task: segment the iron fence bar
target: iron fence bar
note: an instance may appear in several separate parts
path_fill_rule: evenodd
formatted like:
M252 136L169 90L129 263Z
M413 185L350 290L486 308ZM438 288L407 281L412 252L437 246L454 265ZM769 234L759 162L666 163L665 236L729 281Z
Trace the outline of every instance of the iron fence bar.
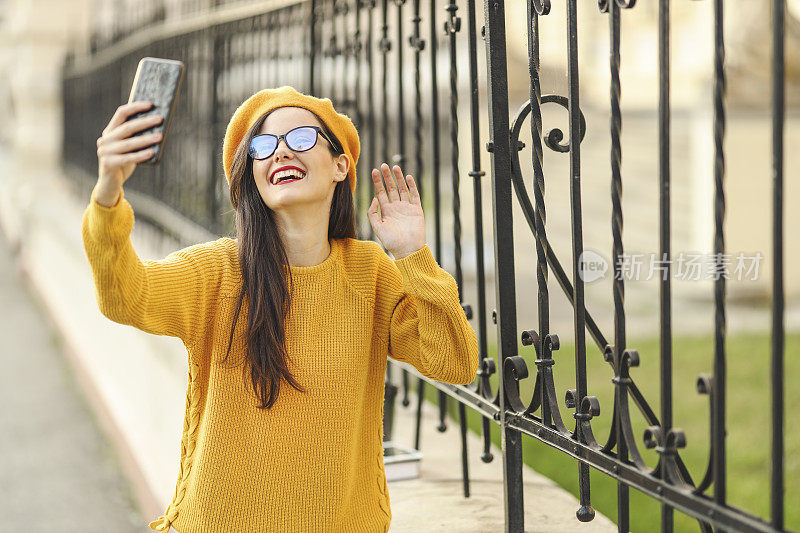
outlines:
M424 148L422 136L423 128L422 105L422 94L420 70L421 66L421 53L425 46L425 41L421 38L420 29L421 18L420 13L420 0L413 0L413 33L409 38L409 44L414 51L415 122L414 134L415 148L415 162L414 173L420 198L424 198L422 191L423 174L424 170L422 152ZM418 402L415 419L415 446L418 450L421 425L421 410L424 399L424 381L417 379L417 398ZM404 394L408 392L409 373L403 373L404 381ZM406 394L403 400L403 405L410 405Z
M388 84L388 54L391 48L391 43L388 36L388 0L382 0L381 5L381 14L382 18L381 33L381 38L378 45L381 55L382 64L381 73L382 81L380 85L381 93L382 127L383 132L380 136L382 141L382 153L381 162L389 162L389 141L388 92L387 88ZM393 384L393 369L395 365L387 364L386 371L386 380L387 384Z
M771 484L770 503L772 525L777 529L784 529L784 466L783 462L784 448L783 420L784 414L784 366L783 361L785 345L784 315L783 262L783 133L785 117L785 98L784 94L785 72L784 48L785 44L785 0L772 0L772 31L773 45L772 68L772 145L773 217L772 328L771 373L771 403L772 419L771 452Z
M405 106L403 103L403 98L404 70L402 62L402 50L407 42L403 39L402 28L402 6L405 0L394 0L397 6L398 30L397 34L398 48L398 60L397 64L398 80L398 116L400 117L398 127L398 140L401 147L394 158L396 164L400 165L404 175L414 172L405 167L406 156L405 158ZM403 396L401 402L404 407L410 405L409 394L410 385L408 372L401 370L401 375ZM409 37L408 46L413 47L412 41L413 37ZM418 134L417 129L413 127L415 135L415 139Z
M431 127L432 133L431 176L434 198L434 253L437 261L441 261L441 231L440 208L440 190L439 185L440 157L439 122L438 100L437 51L436 0L429 0L429 21L431 69ZM420 449L421 431L421 414L425 391L425 382L422 378L417 381L418 398L415 422L415 435L414 440L416 449ZM420 194L424 204L425 195L423 191L425 187L424 180L420 178L419 185Z
M448 398L442 391L437 392L438 415L439 419L437 427L437 431L444 432L447 428L447 420ZM442 252L441 248L436 248L436 259L439 264L443 264ZM440 226L436 227L438 242L441 242ZM448 33L447 26L447 22L445 22L444 31L446 35ZM452 134L452 120L451 122L451 136ZM437 181L437 189L439 185Z
M256 64L257 53L255 39L255 19L250 19L253 23L253 27L243 35L243 46L244 50L243 59L243 64L248 65L252 66L243 71L248 75L246 79L246 86L253 87L257 87L257 69L252 65ZM294 59L294 51L290 51L288 54L288 59Z
M354 93L351 84L353 77L350 58L352 54L353 36L350 32L350 0L341 0L340 5L340 16L342 23L342 43L339 50L342 66L339 72L343 72L343 75L339 77L341 96L340 105L343 107L346 114L350 115L355 105ZM360 203L355 205L360 207Z
M581 275L583 247L580 177L580 144L583 137L579 96L577 5L575 1L571 0L566 4L568 64L569 161L572 251L573 265L573 305L576 385L577 396L574 401L577 438L579 442L594 440L593 436L585 435L583 430L579 430L582 421L586 422L587 430L589 418L584 400L587 396L586 359L586 315L583 280ZM537 210L541 208L541 219L536 221L539 240L537 244L538 268L541 273L540 292L544 289L546 295L547 259L553 252L542 245L546 242L545 226L544 177L540 159L540 176L536 176L535 195L541 195L541 199L537 197ZM592 520L595 514L591 506L589 472L584 466L578 465L580 506L576 513L578 519L585 522ZM549 309L540 305L540 315L547 317L547 322L540 318L542 331L540 338L549 338ZM553 343L547 342L542 345L542 358L552 360L550 349ZM549 423L546 407L548 403L542 395L542 414L545 425ZM543 15L549 12L549 6L544 6L536 12ZM536 96L541 102L541 90ZM542 127L537 125L539 136ZM538 86L538 72L535 80ZM535 58L538 63L538 50Z
M622 418L627 402L627 383L624 378L623 359L626 348L626 339L624 297L624 281L621 270L624 250L622 241L623 221L622 205L621 148L620 137L622 125L621 121L620 98L621 89L619 76L620 62L620 12L617 0L604 0L600 2L605 5L609 19L610 53L610 100L611 116L610 121L611 155L610 160L611 174L612 226L613 243L612 248L614 323L614 345L609 355L613 357L615 394L614 418L613 422L614 426L618 460L624 463L628 461L628 443L625 437L625 423ZM630 514L629 489L625 483L619 482L617 486L618 506L618 531L627 533L630 528Z
M376 123L374 78L375 72L373 50L374 28L373 15L376 5L375 0L365 0L368 9L367 26L367 42L365 46L367 61L367 100L369 112L367 116L368 134L368 140L369 144L367 148L369 156L369 165L374 164L377 158L376 139ZM374 240L375 235L373 230L371 224L367 224L367 238Z
M236 104L236 98L234 95L233 84L234 80L232 74L232 57L234 57L231 33L225 33L221 31L219 33L222 38L223 47L222 52L221 68L218 74L222 76L224 80L222 84L222 98L225 105L232 107ZM279 58L279 44L276 39L273 43L274 52L272 58L275 65L276 78L280 75L279 70L280 62L275 60ZM222 126L219 125L220 129L218 133L222 131ZM273 36L277 33L273 31Z
M456 14L458 7L454 0L444 8L450 13L448 19L445 23L444 30L449 35L450 71L451 160L453 227L454 258L455 278L458 288L459 299L464 309L463 296L463 278L461 266L461 221L460 214L461 206L459 189L460 185L458 131L459 127L458 114L458 80L456 38L461 26L461 19ZM465 497L469 497L469 481L466 433L467 425L465 404L458 402L459 421L461 432L462 470L463 488ZM448 397L440 392L439 402L443 412L447 409ZM442 418L442 427L445 419Z
M318 66L319 80L317 87L318 94L326 94L331 96L331 92L330 85L331 81L329 77L324 76L324 73L330 70L330 40L327 39L328 35L327 26L330 22L328 15L328 6L332 0L320 0L317 5L317 12L318 22L317 27L319 30L319 53L320 57ZM279 32L274 32L278 38Z
M321 26L326 29L330 36L327 40L323 40L323 46L328 46L324 54L326 67L328 72L337 72L336 67L336 59L338 55L338 50L337 33L335 29L335 24L337 17L336 0L328 0L323 4L329 11L323 20L330 24ZM338 98L336 90L336 77L332 76L327 76L328 86L323 89L325 94L334 102L338 102Z
M429 21L430 44L431 90L431 137L432 143L431 166L431 183L433 188L434 204L433 210L434 216L434 249L437 260L441 259L441 199L439 179L441 169L440 164L439 101L437 60L438 56L438 41L437 37L438 31L436 13L437 0L430 0ZM425 187L424 181L420 183L420 194Z
M422 152L423 148L422 133L423 124L422 109L422 94L420 70L421 54L426 42L421 38L420 31L420 23L422 19L420 16L420 0L413 0L413 16L412 20L413 28L413 33L409 38L409 45L414 51L414 86L415 90L414 95L415 126L414 130L415 154L414 176L416 176L416 181L420 181L424 169Z
M437 29L435 25L436 17L436 0L430 0L430 8L429 17L430 21L431 61L431 68L432 80L431 87L432 95L431 102L433 111L432 118L433 161L431 177L434 191L434 252L437 262L441 262L441 234L439 174L439 132L438 99L438 82L436 65L437 55ZM425 380L419 379L417 384L418 388L418 402L416 416L415 439L415 445L419 450L421 435L421 426L422 404L425 392ZM441 419L442 398L440 393L438 399L439 415ZM425 198L422 191L425 181L421 181L420 197ZM441 432L445 429L441 424L437 427Z
M659 0L658 36L659 44L659 200L660 235L659 240L660 257L664 263L664 269L660 284L660 386L661 430L665 435L672 430L672 340L671 317L671 244L670 185L671 181L670 166L670 33L670 0ZM661 532L672 533L674 526L674 517L673 508L666 501L661 504ZM662 479L666 484L670 482L668 469L662 469L660 473Z
M725 114L725 92L726 88L724 34L723 30L723 0L713 0L714 21L714 74L713 91L714 183L715 187L714 204L714 241L713 245L715 264L714 294L715 322L712 408L713 487L714 502L723 507L726 501L726 445L725 441L726 425L725 413L726 381L725 338L726 321L725 310L725 281L722 258L725 249L724 232L725 200L724 187L725 163L724 154Z
M508 94L504 0L485 0L487 83L488 88L490 143L487 147L491 152L496 280L495 290L498 307L497 317L501 423L501 442L503 453L503 462L505 529L508 533L521 533L524 529L521 433L507 424L506 418L508 414L504 380L506 359L517 355L517 338L515 283L513 252L513 223L511 215L511 153L509 129Z
M538 303L538 336L545 336L549 335L549 293L547 285L548 273L544 247L545 238L546 206L544 200L543 152L541 142L541 92L539 78L539 46L538 15L533 0L528 0L527 5L527 13L528 21L527 32L530 108L530 123L532 143L531 152L533 170L534 210L534 225L533 229L535 238ZM550 417L546 396L546 388L541 385L541 374L537 371L537 386L534 390L539 392L538 398L534 391L533 401L541 406L542 419L547 423ZM547 355L540 345L536 345L537 359L548 359ZM518 148L523 144L520 141Z
M460 17L455 16L458 8L454 0L444 7L448 14L444 26L444 33L448 35L449 64L450 106L450 162L452 193L451 205L453 212L454 259L455 277L457 284L461 285L461 271L460 267L461 247L460 198L458 189L459 185L458 152L458 131L459 127L458 114L457 62L456 55L456 36L460 29ZM440 431L444 431L446 426L446 418L448 397L440 391L439 395L440 417ZM464 301L461 297L462 289L459 287L459 300Z
M354 121L362 137L365 129L364 118L362 110L362 83L361 52L363 48L362 37L362 14L364 4L363 0L355 0L355 30L353 36L353 58L354 80L353 99ZM370 162L361 155L356 166L358 175L363 178L357 181L355 195L356 209L359 213L364 211L366 198L370 197L369 192L371 181L364 178L372 171L366 167ZM358 226L357 222L357 233L361 235Z
M309 9L309 65L308 63L309 90L311 94L316 94L316 77L315 73L316 61L316 12L317 0L310 0Z
M212 120L211 128L212 134L216 135L219 130L218 125L220 121L219 112L219 108L218 80L223 67L221 63L221 55L220 51L224 38L217 33L216 28L213 27L209 29L209 38L211 42L211 74L209 78L209 97L211 108L210 112ZM216 200L216 185L215 180L211 179L207 188L206 192L209 204L215 212ZM220 168L219 164L219 156L216 150L211 150L208 155L210 159L210 168L215 169Z
M343 75L332 77L332 85L331 98L334 103L344 111L348 113L349 101L347 87L347 80L349 79L347 75L347 24L346 24L348 8L347 0L333 0L332 4L333 18L331 27L332 33L332 40L335 40L336 45L333 49L332 64L333 62L333 72L339 72Z
M278 60L278 53L280 46L280 36L279 32L274 30L280 27L280 22L276 20L271 20L268 22L269 36L269 46L270 51L269 55L271 67L270 66L271 81L270 85L274 86L278 84L281 78L280 67L280 63ZM320 63L321 65L323 58L319 56L323 54L321 43L315 53L315 71L319 69ZM317 2L315 8L313 17L317 17L323 8L323 3ZM315 23L315 32L319 30L319 26ZM315 88L318 88L319 83L315 81Z
M476 296L478 300L478 340L480 364L488 357L486 311L484 248L483 228L482 183L485 172L481 170L480 152L481 148L479 115L477 50L476 11L475 0L467 0L470 91L471 144L472 160L472 169L469 174L473 179L474 216L475 226L476 264L477 287ZM490 422L486 416L481 416L482 435L484 439L484 451L481 456L482 462L487 463L494 459L490 452ZM472 310L467 305L466 310L468 319L472 318ZM485 26L482 31L485 35Z
M398 153L394 155L393 162L403 168L405 165L406 154L405 139L405 116L404 93L404 79L403 50L404 46L403 31L403 7L406 0L394 0L397 6L397 51L396 55L397 65L397 124L398 140L397 145Z
M404 78L403 51L405 44L405 40L403 34L403 6L406 0L394 0L397 8L396 12L397 16L396 30L397 52L396 56L397 64L397 129L398 135L397 152L393 157L393 163L400 166L404 176L409 173L409 169L405 168L406 155L405 144L405 115L404 92ZM402 402L404 406L409 405L408 394L409 384L407 372L401 370L401 375L403 390L403 398Z
M382 5L381 12L382 16L381 37L379 48L382 54L382 73L381 94L382 98L381 102L382 106L382 126L384 133L381 137L383 142L382 149L382 161L389 162L388 126L389 128L388 107L388 96L387 92L388 78L388 53L391 47L391 43L388 36L388 11L387 0L382 0Z

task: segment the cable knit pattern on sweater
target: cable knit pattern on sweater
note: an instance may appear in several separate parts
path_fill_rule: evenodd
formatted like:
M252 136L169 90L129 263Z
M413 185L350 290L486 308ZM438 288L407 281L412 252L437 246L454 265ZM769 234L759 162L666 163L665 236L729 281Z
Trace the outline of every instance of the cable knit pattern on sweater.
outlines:
M348 238L331 240L331 253L322 263L308 267L290 267L293 281L292 301L285 323L290 368L305 392L300 392L283 382L277 401L270 410L260 410L250 384L242 379L245 349L246 304L239 317L230 356L223 362L242 279L237 256L237 241L228 237L183 248L160 260L140 260L130 241L135 212L122 193L117 204L109 208L96 203L94 189L82 220L83 245L92 270L98 307L107 318L153 334L179 337L186 347L189 369L179 474L172 500L163 515L150 523L150 529L168 532L171 527L182 533L251 532L375 533L388 531L391 513L382 453L384 380L388 356L409 363L425 375L443 382L466 384L474 380L479 362L476 336L461 307L455 279L435 262L428 245L399 260L392 260L378 243Z

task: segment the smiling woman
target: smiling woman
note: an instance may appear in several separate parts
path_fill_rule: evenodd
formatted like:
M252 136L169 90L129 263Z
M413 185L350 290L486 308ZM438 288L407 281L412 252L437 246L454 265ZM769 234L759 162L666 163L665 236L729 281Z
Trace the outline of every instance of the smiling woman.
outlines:
M254 180L264 203L275 213L277 226L287 247L290 262L295 252L299 261L303 260L303 251L314 241L322 242L327 233L327 224L336 183L346 180L351 163L350 156L337 151L336 144L331 140L332 134L325 133L324 125L317 115L307 109L296 107L283 107L268 112L249 145L248 155L253 158L252 169ZM281 186L279 194L273 186L285 183L295 183L303 179L303 185L289 196ZM282 177L285 181L276 181Z
M443 382L465 384L474 380L478 365L477 339L461 307L456 280L436 263L424 239L424 220L414 180L385 165L372 173L377 195L367 215L380 240L396 258L392 261L377 242L356 240L352 194L359 151L358 134L349 118L336 112L329 100L304 95L289 87L261 90L242 104L230 119L223 145L224 168L236 214L237 238L226 237L176 251L162 260L140 260L130 242L134 213L115 177L122 174L116 154L100 163L105 172L95 188L81 224L84 245L92 270L100 309L109 319L155 334L179 337L187 347L189 368L179 474L173 497L164 515L149 524L153 530L168 531L173 526L182 533L244 531L312 531L370 533L388 531L391 515L383 461L383 402L387 357L410 363L424 375ZM122 106L105 132L112 138L125 137L121 119L136 108ZM109 205L97 201L103 190L117 201ZM273 177L295 177L275 184ZM102 158L118 149L107 148Z
M239 238L239 254L243 280L236 311L237 317L246 295L250 297L250 324L269 324L263 328L248 327L247 337L253 340L248 355L251 368L260 369L251 373L254 389L260 392L262 406L271 407L277 396L282 378L294 388L300 388L289 371L284 337L284 316L276 311L289 305L289 290L283 275L272 275L265 281L261 274L266 270L277 274L281 266L307 267L319 264L331 253L329 238L355 237L355 218L348 175L350 156L336 152L333 143L317 143L318 133L327 127L317 114L305 108L288 106L270 109L258 116L239 141L230 168L231 201L236 209L236 225ZM288 187L273 183L274 177L291 173L292 169L302 174L303 185ZM308 136L302 144L292 133L310 125L315 126L313 141ZM226 358L231 350L233 335L231 331ZM291 285L293 270L289 269L286 277ZM236 113L244 113L247 101ZM229 127L226 141L234 134ZM296 153L289 145L303 149ZM324 134L329 138L334 137L333 132Z

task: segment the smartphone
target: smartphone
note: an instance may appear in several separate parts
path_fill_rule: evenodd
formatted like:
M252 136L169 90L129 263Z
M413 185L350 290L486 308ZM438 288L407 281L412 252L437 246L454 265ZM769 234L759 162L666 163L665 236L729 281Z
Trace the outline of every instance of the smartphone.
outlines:
M148 146L155 151L152 157L137 164L152 166L157 165L160 161L174 111L177 98L183 81L185 66L182 61L150 57L144 57L139 62L130 93L129 102L142 101L149 101L154 104L150 109L131 115L127 121L143 116L160 115L164 118L162 122L150 128L134 133L131 137L158 132L162 132L162 138L158 143Z

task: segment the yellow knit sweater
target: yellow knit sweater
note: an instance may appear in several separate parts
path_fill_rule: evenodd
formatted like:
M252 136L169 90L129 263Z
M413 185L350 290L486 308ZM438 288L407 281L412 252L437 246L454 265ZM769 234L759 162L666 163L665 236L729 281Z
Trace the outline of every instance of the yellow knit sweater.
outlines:
M409 363L425 375L445 383L468 384L475 378L478 362L477 338L461 307L455 279L437 264L428 246L393 262L378 243L350 238L331 240L331 253L320 265L291 268L294 285L291 307L286 322L286 344L292 370L306 394L283 382L277 402L271 409L257 409L256 396L242 378L247 307L242 307L230 356L223 364L241 281L236 240L226 237L181 249L160 260L140 260L130 241L135 213L123 194L115 206L105 207L96 202L94 189L82 220L83 243L92 270L100 312L110 319L153 334L179 337L187 348L189 369L179 474L174 495L164 515L149 524L152 529L169 532L171 525L181 533L288 532L387 532L391 517L382 453L384 384L387 356Z

